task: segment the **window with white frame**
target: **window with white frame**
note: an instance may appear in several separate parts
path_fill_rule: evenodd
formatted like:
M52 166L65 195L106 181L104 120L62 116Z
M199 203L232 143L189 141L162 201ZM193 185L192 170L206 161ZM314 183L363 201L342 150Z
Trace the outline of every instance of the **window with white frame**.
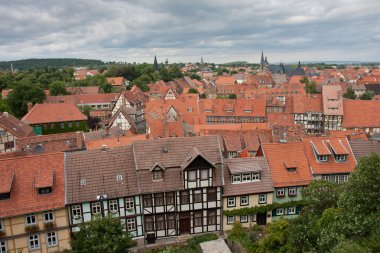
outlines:
M133 209L134 207L134 198L132 197L128 197L130 198L126 198L125 201L125 205L127 210L129 209Z
M296 207L289 207L288 209L288 213L289 215L296 214Z
M251 215L251 219L253 223L254 222L256 221L256 214L252 214L254 215Z
M240 199L240 204L241 206L245 206L249 204L249 200L248 196L241 196Z
M248 222L248 215L243 215L241 216L240 217L240 221L241 223L245 223Z
M127 230L130 231L135 231L136 229L136 219L134 218L129 218L131 219L127 219Z
M250 182L251 180L251 174L249 173L245 173L247 174L242 174L242 182Z
M328 161L328 157L330 156L326 155L318 155L317 158L318 156L318 161L321 162L327 162Z
M52 211L45 211L44 214L44 220L45 222L49 222L54 221L54 212Z
M4 240L2 241L0 241L0 253L7 253L8 252L7 249L6 241Z
M335 183L339 183L339 175L334 175L333 178L333 182Z
M232 183L240 183L241 181L241 175L240 174L238 175L232 175Z
M280 216L284 214L284 209L282 208L277 208L276 211L276 215Z
M338 162L342 162L346 161L346 155L335 155L335 160Z
M52 232L48 232L46 233L47 243L48 247L56 246L57 244L57 235L55 231L50 231Z
M260 194L259 197L259 203L262 204L266 203L267 201L267 195L265 194Z
M342 181L345 182L349 181L348 180L348 175L343 175L342 177Z
M323 180L328 181L330 180L330 176L328 175L323 175L322 178Z
M37 234L33 235L30 235L29 238L29 248L32 250L37 249L41 248L40 247L39 235Z
M228 204L227 202L228 207L235 207L235 197L228 197Z
M27 225L31 225L36 223L36 215L34 214L30 214L26 215L26 223Z
M280 188L279 190L278 188L276 192L277 196L278 197L284 197L285 196L285 192L284 188Z
M291 196L296 196L297 194L297 188L295 187L289 187L288 191L288 195Z
M79 205L74 205L71 207L72 213L72 215L74 219L77 219L81 217L81 206Z
M252 181L259 181L260 179L260 173L252 173Z
M101 203L99 202L93 202L95 203L91 203L91 211L93 215L96 215L101 213Z
M109 203L109 211L112 213L117 213L118 211L118 200L110 200Z
M227 224L233 224L235 220L234 217L235 216L227 216Z

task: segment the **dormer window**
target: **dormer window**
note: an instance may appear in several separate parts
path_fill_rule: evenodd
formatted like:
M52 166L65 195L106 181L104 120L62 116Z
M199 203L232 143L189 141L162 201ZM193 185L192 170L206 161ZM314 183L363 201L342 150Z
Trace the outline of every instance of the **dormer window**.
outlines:
M288 172L295 172L297 168L297 165L295 161L286 161L285 160L284 165Z
M191 106L188 107L188 111L189 113L193 112L193 110Z
M41 188L38 188L38 193L42 195L45 194L53 193L52 192L52 187L45 187Z
M342 162L346 161L346 157L348 156L344 155L335 155L334 153L335 160L338 162Z
M159 180L163 179L163 172L161 171L153 171L153 180Z
M10 172L6 172L4 173L6 174L2 175L3 181L4 183L0 189L0 201L10 199L12 187L14 176L14 174Z
M259 181L260 179L260 173L258 172L254 172L256 173L249 173L233 174L231 179L232 183L243 183Z
M329 155L330 157L331 153L327 146L327 143L323 140L316 140L315 142L311 141L312 148L318 162L327 162L329 159Z
M333 139L329 141L329 144L333 152L333 155L336 162L344 162L347 160L347 156L349 153L345 147L339 139Z
M330 156L326 155L318 155L317 158L319 162L327 162L328 161L328 157Z
M157 161L152 167L150 170L152 172L152 176L153 180L162 180L163 178L164 171L164 167L160 164Z

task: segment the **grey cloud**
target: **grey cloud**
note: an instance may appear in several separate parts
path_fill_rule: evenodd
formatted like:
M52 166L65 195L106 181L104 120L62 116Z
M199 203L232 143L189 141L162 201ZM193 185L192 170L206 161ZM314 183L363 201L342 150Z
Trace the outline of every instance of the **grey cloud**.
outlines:
M263 1L237 0L203 1L199 0L187 1L146 0L134 1L104 1L100 0L86 1L73 0L59 1L45 1L41 0L29 1L14 0L2 2L0 10L0 57L7 60L34 57L74 57L129 61L150 61L155 53L163 60L188 62L199 59L201 55L206 56L208 61L221 62L239 60L258 61L262 49L275 61L316 60L331 60L331 56L338 60L380 60L378 46L380 39L380 18L377 12L380 6L377 0L303 1L294 0L286 1L279 0Z

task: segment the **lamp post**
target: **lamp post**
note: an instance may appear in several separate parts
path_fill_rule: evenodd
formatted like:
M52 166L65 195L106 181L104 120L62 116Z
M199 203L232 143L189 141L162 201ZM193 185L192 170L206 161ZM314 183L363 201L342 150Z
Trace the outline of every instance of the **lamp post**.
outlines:
M101 205L101 216L104 217L104 200L107 200L107 194L102 194L104 195L97 195L96 199L98 200L96 201L100 201Z

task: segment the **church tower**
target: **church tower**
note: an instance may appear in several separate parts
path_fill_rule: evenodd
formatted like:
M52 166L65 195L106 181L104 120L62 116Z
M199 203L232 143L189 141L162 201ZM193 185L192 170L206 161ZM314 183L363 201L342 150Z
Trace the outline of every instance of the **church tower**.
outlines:
M159 66L157 60L156 55L155 55L153 67L153 70L154 72L159 71Z

